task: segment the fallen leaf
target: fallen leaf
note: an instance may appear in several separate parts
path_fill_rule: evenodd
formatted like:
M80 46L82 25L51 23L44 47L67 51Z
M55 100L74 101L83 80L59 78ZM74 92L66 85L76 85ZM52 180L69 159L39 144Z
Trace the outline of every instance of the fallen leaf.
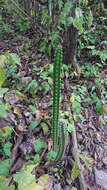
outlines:
M81 170L78 165L77 162L75 162L73 167L72 170L72 174L71 175L73 180L75 180L80 174Z
M102 137L102 142L107 145L107 139L103 138Z
M15 114L18 115L19 113L18 106L14 106L14 108L13 109Z
M43 175L39 178L38 179L38 184L44 187L44 189L46 189L47 190L47 189L50 190L51 190L52 186L52 180L50 176L46 174L47 175Z
M107 114L107 105L103 105L104 112Z
M5 190L6 189L11 190L15 190L15 186L14 185L8 186L8 181L6 177L4 176L0 176L0 190Z
M79 66L78 64L76 67L76 72L78 75L78 81L80 79L81 71L80 67Z
M71 96L70 98L70 102L73 103L75 100L74 96Z
M52 145L53 143L52 138L48 138L47 140L48 144L48 151L52 151Z

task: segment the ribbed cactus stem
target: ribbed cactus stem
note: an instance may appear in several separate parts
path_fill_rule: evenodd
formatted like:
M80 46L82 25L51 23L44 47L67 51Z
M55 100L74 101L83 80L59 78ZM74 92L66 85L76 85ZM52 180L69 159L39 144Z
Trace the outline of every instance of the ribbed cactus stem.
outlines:
M56 50L54 61L53 79L53 114L52 129L53 145L53 151L57 151L58 139L58 134L59 128L58 130L59 114L59 110L60 94L60 74L62 59L62 48L58 46Z

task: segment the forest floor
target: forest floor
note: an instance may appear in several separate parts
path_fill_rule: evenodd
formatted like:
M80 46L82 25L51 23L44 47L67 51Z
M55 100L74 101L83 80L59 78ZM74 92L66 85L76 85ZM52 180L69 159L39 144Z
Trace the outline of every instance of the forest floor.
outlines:
M61 161L55 165L49 165L49 153L52 149L52 139L51 135L52 121L52 70L53 63L49 63L49 57L39 49L39 44L34 44L29 34L23 39L23 35L19 36L14 36L14 38L6 39L0 41L0 55L4 55L6 52L18 54L21 60L21 65L18 65L15 72L11 70L6 86L9 90L3 95L3 99L8 108L8 113L6 118L0 119L0 129L4 135L6 126L11 126L11 136L9 137L4 136L4 142L7 146L7 150L3 143L3 138L1 141L0 150L0 162L6 159L11 159L11 165L9 168L9 173L8 178L9 184L14 183L12 181L14 174L18 172L27 163L31 163L34 165L38 165L35 170L36 179L46 174L51 177L51 179L45 188L49 190L71 190L72 187L80 189L78 176L74 181L71 176L74 161L71 153L72 145L71 135L72 131L69 127L65 153ZM93 77L85 78L82 72L72 78L70 76L71 70L66 68L66 66L61 71L61 99L60 108L61 112L60 114L66 121L73 117L77 138L78 150L80 157L81 165L87 189L92 190L107 190L107 102L102 100L101 100L102 87L107 90L106 88L107 80L107 72L106 67L100 67L98 75L104 82L101 86L96 85L95 81L97 77ZM102 111L102 105L97 106L97 100L103 101L103 115L98 113ZM83 63L87 61L84 55L80 64L80 70ZM74 107L78 107L72 111L72 103L75 101ZM7 151L8 148L12 154ZM104 89L103 93L107 93ZM89 103L89 101L93 101L93 103ZM17 190L17 186L15 182L15 186ZM8 146L10 141L10 147Z

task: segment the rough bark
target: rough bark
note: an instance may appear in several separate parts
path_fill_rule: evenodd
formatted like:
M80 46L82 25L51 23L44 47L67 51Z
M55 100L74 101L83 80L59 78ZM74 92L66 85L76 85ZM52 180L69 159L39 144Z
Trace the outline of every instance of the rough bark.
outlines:
M77 63L76 59L77 49L77 39L78 33L76 28L72 25L68 27L67 27L65 32L64 39L64 57L63 55L64 59L63 60L64 64L72 64L75 68L75 66ZM75 10L77 2L76 0L71 0L73 4L73 6L69 14L69 16L70 16L74 17L75 13Z

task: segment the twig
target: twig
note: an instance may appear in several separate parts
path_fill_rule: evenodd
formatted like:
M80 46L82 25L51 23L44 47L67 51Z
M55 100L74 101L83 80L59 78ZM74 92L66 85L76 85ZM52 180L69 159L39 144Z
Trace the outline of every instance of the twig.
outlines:
M77 163L79 167L81 170L79 178L80 185L80 189L83 190L87 190L86 184L84 178L81 166L80 162L80 158L78 149L77 140L76 134L76 130L75 129L72 133L72 143L73 145L72 152L74 159ZM71 123L74 125L74 122Z
M77 139L76 134L76 130L71 133L72 137L72 146L73 144L72 152L74 159L77 163L79 167L81 170L79 177L80 189L83 190L87 190L87 188L83 174L81 165L80 160L79 151L78 150ZM71 115L71 110L69 104L70 103L66 103L66 109ZM67 81L65 81L65 85L67 85L67 90L69 90L69 82ZM73 126L74 125L74 121L72 121Z

